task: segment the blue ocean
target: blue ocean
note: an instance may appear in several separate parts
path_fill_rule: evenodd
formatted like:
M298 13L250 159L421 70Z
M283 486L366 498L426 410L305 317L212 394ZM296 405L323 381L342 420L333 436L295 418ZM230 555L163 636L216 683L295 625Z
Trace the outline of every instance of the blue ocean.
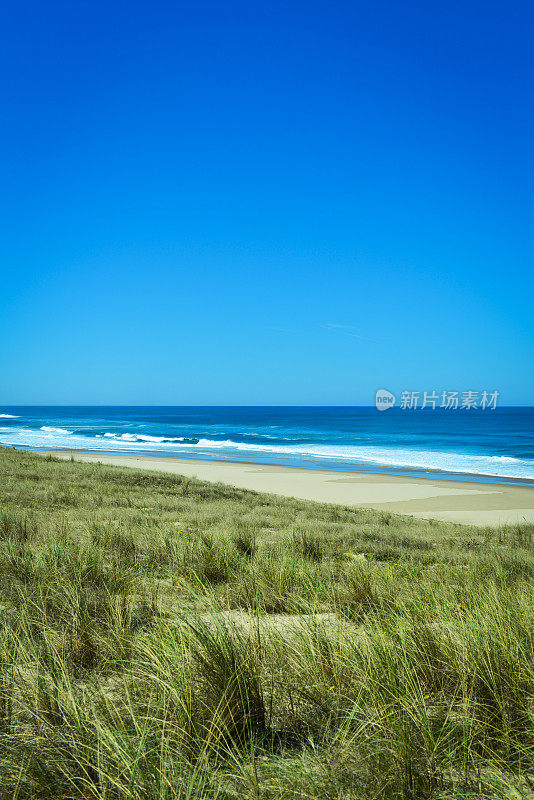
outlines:
M5 406L0 408L0 445L40 450L80 450L99 452L262 463L320 469L448 477L452 479L521 482L534 480L534 409L525 407L488 409L406 410L395 408L382 412L370 407L68 407Z

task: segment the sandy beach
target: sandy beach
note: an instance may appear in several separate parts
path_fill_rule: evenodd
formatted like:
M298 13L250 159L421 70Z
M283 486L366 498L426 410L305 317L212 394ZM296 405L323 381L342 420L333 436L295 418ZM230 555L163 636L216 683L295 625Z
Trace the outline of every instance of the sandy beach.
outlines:
M496 525L526 522L534 522L534 487L525 486L472 482L363 473L314 470L237 462L223 462L144 456L85 453L77 451L72 455L79 460L180 474L205 480L225 483L232 486L307 500L371 508L424 518L433 518L465 524ZM72 456L68 451L54 454L67 460Z

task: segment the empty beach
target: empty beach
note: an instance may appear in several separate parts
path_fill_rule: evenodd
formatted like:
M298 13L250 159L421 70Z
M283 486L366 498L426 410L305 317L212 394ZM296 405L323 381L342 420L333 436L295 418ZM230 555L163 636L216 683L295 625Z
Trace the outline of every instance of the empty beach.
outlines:
M231 486L306 500L338 504L346 506L370 508L424 518L433 518L456 523L496 526L534 521L534 487L509 484L413 477L368 473L317 470L238 462L225 462L131 455L98 454L76 451L71 454L77 460L167 472L227 484ZM71 452L56 453L55 456L70 459Z

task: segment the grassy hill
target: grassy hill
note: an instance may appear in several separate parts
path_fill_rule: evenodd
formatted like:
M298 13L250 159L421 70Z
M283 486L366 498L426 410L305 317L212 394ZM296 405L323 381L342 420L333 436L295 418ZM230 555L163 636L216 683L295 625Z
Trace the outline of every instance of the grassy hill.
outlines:
M213 798L425 798L532 797L534 774L534 525L483 529L282 498L169 475L84 463L0 448L0 798L139 800Z

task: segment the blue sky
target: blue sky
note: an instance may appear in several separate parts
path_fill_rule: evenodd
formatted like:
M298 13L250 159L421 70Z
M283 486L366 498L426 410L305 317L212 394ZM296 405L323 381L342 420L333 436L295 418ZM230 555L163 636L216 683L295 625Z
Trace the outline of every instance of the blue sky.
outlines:
M534 403L533 238L533 5L528 2L292 2L70 1L30 2L4 3L2 24L3 120L0 136L3 182L2 211L0 403L9 404L369 404L376 389L498 389L502 404Z

